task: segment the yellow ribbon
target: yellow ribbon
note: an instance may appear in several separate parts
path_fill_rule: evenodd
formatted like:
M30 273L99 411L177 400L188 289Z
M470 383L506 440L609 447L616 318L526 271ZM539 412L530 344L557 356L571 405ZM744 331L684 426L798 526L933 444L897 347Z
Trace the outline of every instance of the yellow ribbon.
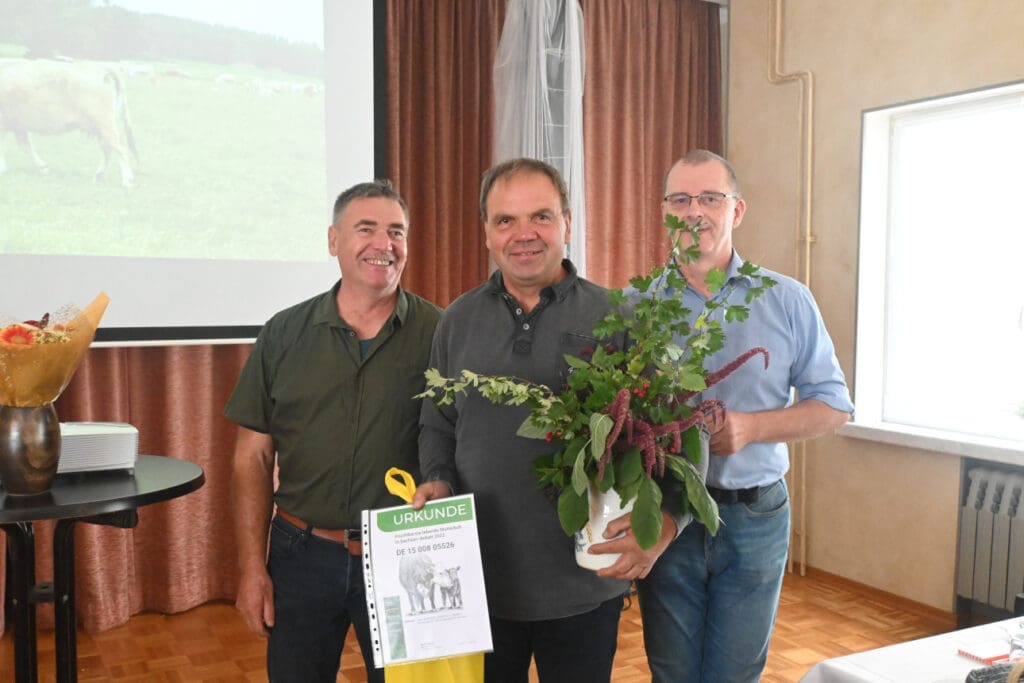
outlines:
M388 491L392 494L400 498L407 503L411 503L416 489L416 485L414 479L410 473L397 467L392 467L386 472L385 479L385 484Z

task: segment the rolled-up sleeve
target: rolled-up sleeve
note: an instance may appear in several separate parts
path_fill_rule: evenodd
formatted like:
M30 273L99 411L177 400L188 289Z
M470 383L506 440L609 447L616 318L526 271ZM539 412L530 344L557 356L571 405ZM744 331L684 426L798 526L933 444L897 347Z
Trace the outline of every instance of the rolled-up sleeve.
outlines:
M799 345L796 360L791 369L790 385L796 389L799 400L815 399L841 412L853 414L854 408L850 398L844 374L838 362L834 346L813 296L806 288L799 288L798 307L793 318L797 327L794 338Z

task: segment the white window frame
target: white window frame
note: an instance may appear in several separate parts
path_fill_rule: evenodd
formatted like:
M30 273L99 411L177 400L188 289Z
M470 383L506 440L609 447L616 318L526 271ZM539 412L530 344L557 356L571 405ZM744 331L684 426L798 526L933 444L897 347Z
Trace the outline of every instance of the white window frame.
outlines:
M883 416L887 301L887 277L879 277L878 256L883 253L886 265L894 257L889 249L892 187L891 178L893 127L896 120L917 113L927 116L940 111L1009 96L1024 98L1024 80L952 95L864 111L862 123L861 187L857 319L854 389L856 409L855 420L841 428L840 433L849 436L955 455L1015 464L1024 464L1024 441L982 436L886 421ZM966 188L953 187L948 190L955 194ZM966 396L956 396L954 400L971 400ZM1008 205L1016 202L1007 198Z

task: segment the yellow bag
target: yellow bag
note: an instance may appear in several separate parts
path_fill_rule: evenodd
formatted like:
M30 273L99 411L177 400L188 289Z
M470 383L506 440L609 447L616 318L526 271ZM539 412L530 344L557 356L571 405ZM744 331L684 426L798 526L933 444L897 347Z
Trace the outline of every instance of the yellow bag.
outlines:
M484 681L483 670L484 657L481 653L435 660L396 665L385 666L385 683L478 683Z
M396 665L385 666L385 683L482 683L484 676L484 657L482 653ZM385 474L385 484L389 492L397 496L407 503L411 503L416 487L413 477L406 471L393 467Z

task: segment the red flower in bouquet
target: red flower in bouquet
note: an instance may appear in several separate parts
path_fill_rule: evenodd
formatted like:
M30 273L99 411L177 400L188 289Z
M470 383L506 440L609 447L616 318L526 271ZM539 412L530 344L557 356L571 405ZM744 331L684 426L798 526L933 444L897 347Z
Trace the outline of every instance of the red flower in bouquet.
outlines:
M31 329L19 324L14 324L0 330L0 341L8 344L29 346L35 344L35 335Z

